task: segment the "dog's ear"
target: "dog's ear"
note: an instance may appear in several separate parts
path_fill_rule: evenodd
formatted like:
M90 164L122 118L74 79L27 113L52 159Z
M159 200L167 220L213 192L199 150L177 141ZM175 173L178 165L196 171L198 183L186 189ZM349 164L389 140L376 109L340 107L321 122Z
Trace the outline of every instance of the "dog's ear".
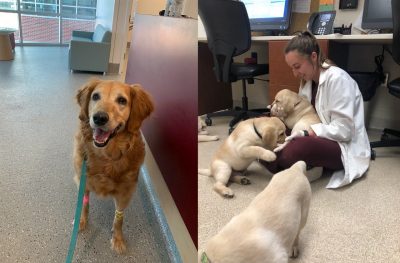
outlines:
M150 94L145 91L139 84L135 84L130 86L131 88L130 92L131 100L131 110L127 126L128 131L132 133L138 131L140 128L143 120L149 116L154 110L154 104Z
M263 141L267 149L272 150L277 147L277 142L278 138L277 129L271 125L269 125L263 130L262 139L263 137Z
M76 97L77 103L79 104L80 108L79 119L82 121L87 121L88 119L88 107L91 95L91 94L94 89L101 81L102 80L96 79L92 79L78 90Z
M296 96L296 98L293 103L294 103L293 109L294 108L299 104L302 102L302 97L298 96Z

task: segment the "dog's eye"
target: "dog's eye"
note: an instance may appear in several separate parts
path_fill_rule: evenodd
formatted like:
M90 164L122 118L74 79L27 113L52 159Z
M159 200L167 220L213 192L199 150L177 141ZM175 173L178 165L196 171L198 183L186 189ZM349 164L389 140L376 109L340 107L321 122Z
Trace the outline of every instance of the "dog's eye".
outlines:
M126 105L127 104L127 100L126 99L122 97L118 97L117 99L117 103L122 105Z
M96 101L100 99L100 95L98 93L94 93L92 96L92 100L95 101Z

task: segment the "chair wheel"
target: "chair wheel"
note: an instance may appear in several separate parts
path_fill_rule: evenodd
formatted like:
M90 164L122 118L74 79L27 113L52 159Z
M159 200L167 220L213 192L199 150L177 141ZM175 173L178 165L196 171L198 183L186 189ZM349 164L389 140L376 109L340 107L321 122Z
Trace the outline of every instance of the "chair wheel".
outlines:
M206 117L205 122L207 126L211 126L212 124L212 119L208 118L207 119Z
M381 141L384 141L389 139L389 135L385 133L384 132L381 136Z
M235 127L230 127L228 133L229 131L229 135L233 132L234 128Z
M376 154L375 150L371 149L371 160L375 160L376 156Z

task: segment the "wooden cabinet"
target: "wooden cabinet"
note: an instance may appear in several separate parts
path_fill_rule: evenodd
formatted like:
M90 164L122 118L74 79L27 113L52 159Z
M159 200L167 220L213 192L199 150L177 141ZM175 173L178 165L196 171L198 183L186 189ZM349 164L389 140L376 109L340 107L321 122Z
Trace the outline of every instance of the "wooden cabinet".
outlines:
M284 49L288 41L287 39L282 41L269 41L269 78L270 80L269 85L269 89L268 96L269 100L268 104L272 102L277 92L283 89L289 89L297 92L300 84L300 80L294 77L292 70L286 63L284 57ZM325 55L336 63L340 67L346 69L347 65L348 46L343 44L338 43L333 41L325 40L319 40L318 42L321 48Z

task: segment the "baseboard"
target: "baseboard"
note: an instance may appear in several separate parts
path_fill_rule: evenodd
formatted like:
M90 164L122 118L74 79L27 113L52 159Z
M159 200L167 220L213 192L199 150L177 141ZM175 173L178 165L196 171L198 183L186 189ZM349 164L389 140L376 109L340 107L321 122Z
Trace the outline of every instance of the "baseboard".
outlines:
M166 236L168 241L172 245L169 250L169 256L173 263L188 262L197 262L197 250L175 203L172 197L155 160L148 145L146 143L146 153L145 162L151 184L151 188L153 188L152 197L155 201L153 208L160 215L159 220L164 221L160 226L162 227L162 231L167 234ZM179 255L173 250L175 245ZM169 232L172 236L172 238L167 236Z

